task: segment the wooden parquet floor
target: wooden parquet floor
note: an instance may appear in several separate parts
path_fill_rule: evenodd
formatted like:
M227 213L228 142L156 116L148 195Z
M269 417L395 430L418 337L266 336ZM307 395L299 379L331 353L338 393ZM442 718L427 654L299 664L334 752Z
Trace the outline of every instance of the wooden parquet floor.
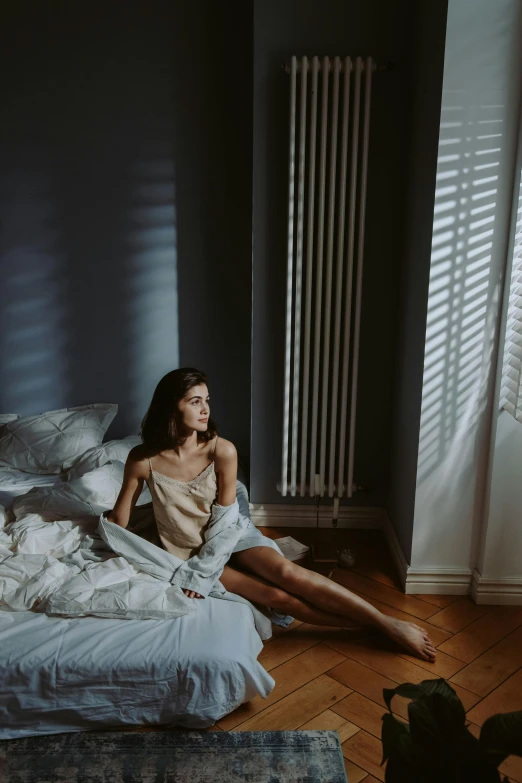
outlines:
M211 730L234 731L288 730L302 729L336 730L340 736L349 783L372 783L385 777L382 765L381 717L387 711L382 695L383 687L392 688L401 683L441 677L446 678L458 694L466 710L471 730L477 734L488 715L522 709L522 606L476 606L469 597L437 595L405 595L402 591L382 532L373 530L338 530L339 543L352 549L357 560L350 571L337 569L331 577L388 614L418 623L427 629L438 651L436 664L431 664L411 656L387 640L365 632L312 625L295 620L287 630L274 626L274 636L264 644L259 660L277 682L268 698L256 697L220 720ZM264 534L273 538L289 535L306 544L314 540L316 528L260 528ZM513 782L522 783L522 758L509 757L500 769ZM407 720L407 700L395 696L392 705L397 716Z
M490 715L522 709L522 606L476 606L469 596L425 595L404 595L383 535L379 530L338 530L336 545L351 548L357 561L351 570L336 569L331 577L387 614L416 623L427 629L437 650L437 661L432 664L410 655L386 639L367 632L313 625L295 620L286 630L273 625L273 637L265 643L258 659L277 683L267 699L256 697L221 719L206 731L256 731L309 729L338 731L349 783L384 781L385 766L380 766L382 758L381 728L383 715L387 710L382 694L384 688L393 688L400 683L443 677L451 684L465 707L470 730L478 736L481 726ZM259 528L267 537L276 538L289 535L306 544L312 543L318 534L315 528L271 528ZM522 758L510 756L499 769L512 783L522 783ZM392 705L395 716L406 721L408 700L395 696ZM160 726L130 730L162 730ZM322 528L321 537L332 532Z

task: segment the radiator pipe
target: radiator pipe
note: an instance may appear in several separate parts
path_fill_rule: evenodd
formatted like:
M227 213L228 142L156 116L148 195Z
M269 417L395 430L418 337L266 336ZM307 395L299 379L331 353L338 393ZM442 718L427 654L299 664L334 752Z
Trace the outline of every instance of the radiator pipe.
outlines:
M389 70L394 70L395 61L388 61L388 62L380 64L373 62L372 65L372 72ZM324 60L327 60L327 69L333 73L333 57L328 58L324 58L320 58L319 67L319 72L323 71L325 67ZM291 72L291 62L286 62L282 64L281 69L289 73ZM363 63L362 72L366 71L366 62L367 58L362 57ZM350 68L352 72L355 68L354 64L356 58L353 56ZM301 65L298 59L297 66L297 73L300 73L301 69ZM346 66L343 62L341 66L340 72L343 73Z
M363 142L361 172L360 202L358 236L356 289L354 327L351 401L349 432L350 436L349 442L347 485L349 498L352 498L352 486L353 482L356 416L358 368L361 310L363 268L366 195L369 138L371 91L371 71L365 81L364 119L363 130ZM368 58L367 65L371 64L371 58Z
M286 497L288 484L287 479L290 406L290 371L291 349L291 330L293 279L294 217L294 188L295 166L295 136L296 114L296 74L297 64L296 57L292 57L290 101L289 165L289 188L287 280L286 317L285 340L285 377L284 400L283 431L282 458L282 495Z

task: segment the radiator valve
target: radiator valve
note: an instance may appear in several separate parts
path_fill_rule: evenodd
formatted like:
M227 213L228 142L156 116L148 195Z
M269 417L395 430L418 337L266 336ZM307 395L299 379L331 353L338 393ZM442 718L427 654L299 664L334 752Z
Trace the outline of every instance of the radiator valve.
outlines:
M352 550L346 548L338 551L338 560L337 565L341 568L352 568L355 563L355 559ZM334 529L337 529L337 523L339 511L339 497L335 497L333 504L332 522Z
M339 567L344 568L352 568L355 564L355 558L351 549L346 548L339 551L338 563Z

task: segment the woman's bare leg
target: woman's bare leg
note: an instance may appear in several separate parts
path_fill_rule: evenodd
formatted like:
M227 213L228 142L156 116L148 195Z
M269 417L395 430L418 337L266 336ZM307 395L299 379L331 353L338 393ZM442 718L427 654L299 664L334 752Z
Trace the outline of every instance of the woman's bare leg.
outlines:
M343 616L359 624L375 627L417 656L429 661L435 661L436 651L426 631L416 624L402 621L384 614L370 604L341 585L325 577L288 560L270 547L258 546L234 554L231 560L241 568L260 576L277 585L292 595L300 597L316 608Z
M313 624L328 626L350 628L357 628L362 627L354 623L344 616L324 611L313 606L300 597L290 595L281 589L258 576L242 572L226 565L219 580L227 590L257 603L272 607L278 611L285 612L301 621Z

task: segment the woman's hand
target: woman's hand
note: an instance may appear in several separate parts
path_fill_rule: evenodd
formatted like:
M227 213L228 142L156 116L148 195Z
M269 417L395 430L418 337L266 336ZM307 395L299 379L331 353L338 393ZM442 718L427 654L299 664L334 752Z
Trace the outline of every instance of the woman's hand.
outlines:
M188 589L183 588L183 592L189 597L192 598L196 597L197 598L202 598L204 597L194 591L192 591Z

